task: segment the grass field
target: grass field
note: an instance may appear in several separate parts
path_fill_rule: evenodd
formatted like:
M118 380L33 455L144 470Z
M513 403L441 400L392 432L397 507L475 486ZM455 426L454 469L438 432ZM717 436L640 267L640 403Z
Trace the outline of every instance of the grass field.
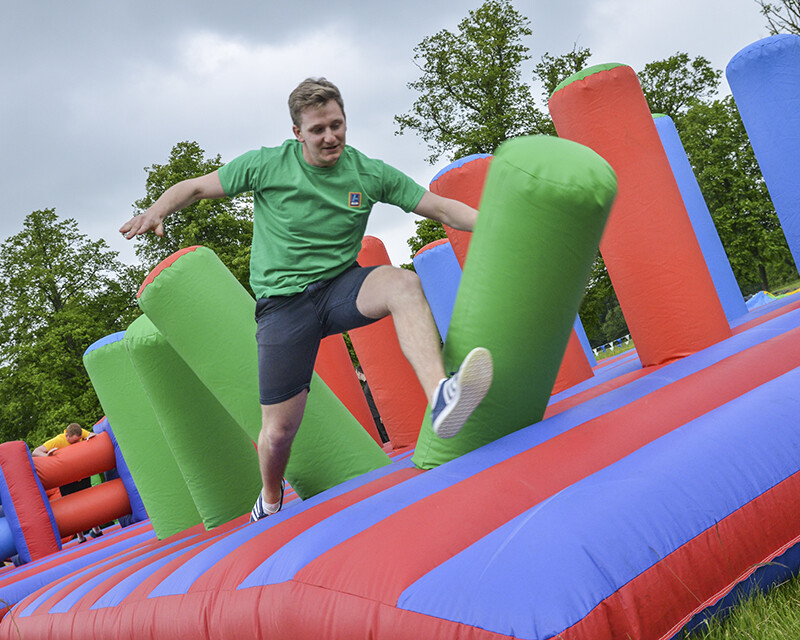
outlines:
M711 620L705 627L688 636L685 640L798 640L800 636L800 580L796 577L788 582L778 586L765 593L757 592L732 610L728 616L720 620Z
M619 355L634 348L634 344L632 340L629 340L628 342L616 347L614 350L610 350L610 349L600 353L595 356L598 362L605 359Z

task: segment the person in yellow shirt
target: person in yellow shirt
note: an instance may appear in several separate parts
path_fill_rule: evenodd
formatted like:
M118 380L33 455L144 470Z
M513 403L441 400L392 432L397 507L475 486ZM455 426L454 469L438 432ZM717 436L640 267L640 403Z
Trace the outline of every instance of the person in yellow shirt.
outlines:
M43 444L32 451L32 456L41 456L52 455L59 449L83 440L87 440L97 435L84 429L77 423L71 423L64 432L48 440Z
M64 432L48 440L43 444L33 450L32 456L45 456L54 455L58 449L61 449L81 441L89 439L97 435L84 429L78 423L70 423ZM83 489L89 488L91 484L90 478L85 478L65 485L60 488L62 496L65 496ZM99 527L95 526L91 530L90 534L95 538L103 534ZM80 544L86 541L85 532L79 532L77 536Z

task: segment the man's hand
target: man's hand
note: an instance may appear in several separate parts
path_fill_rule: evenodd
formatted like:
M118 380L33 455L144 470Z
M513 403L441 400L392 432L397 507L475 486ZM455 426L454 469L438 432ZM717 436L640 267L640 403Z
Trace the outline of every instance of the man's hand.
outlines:
M186 179L170 187L158 198L154 204L143 213L130 219L119 230L129 240L135 236L152 231L159 237L163 237L164 233L163 222L167 216L188 206L202 199L211 198L220 198L226 195L222 187L217 171L195 178Z
M47 455L50 456L54 455L58 449L58 447L55 447L47 451Z
M124 234L126 239L130 239L137 235L140 235L152 231L159 237L163 237L164 233L163 220L164 218L153 212L152 208L139 215L133 217L118 230Z

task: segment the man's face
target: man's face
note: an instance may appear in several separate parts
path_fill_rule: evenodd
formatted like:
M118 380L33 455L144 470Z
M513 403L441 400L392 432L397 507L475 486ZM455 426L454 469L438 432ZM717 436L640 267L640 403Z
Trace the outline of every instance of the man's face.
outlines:
M344 114L339 106L333 99L320 108L307 108L301 112L300 127L293 126L293 131L297 139L302 143L303 156L307 163L313 166L322 167L333 166L338 160L344 150L346 133L346 122Z
M69 444L74 444L80 441L82 436L78 435L67 435L66 438Z

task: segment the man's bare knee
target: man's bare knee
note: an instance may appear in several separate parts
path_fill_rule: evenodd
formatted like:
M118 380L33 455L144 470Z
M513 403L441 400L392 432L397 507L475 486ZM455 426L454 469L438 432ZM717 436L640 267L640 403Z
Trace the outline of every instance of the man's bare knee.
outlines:
M399 305L407 305L411 303L419 303L426 300L424 294L420 280L416 273L405 269L396 269L393 275L391 284L389 305L394 312Z
M286 448L290 447L302 420L307 392L306 390L286 401L275 405L262 405L262 427L259 436L259 447L280 448Z
M277 450L290 448L297 430L287 426L269 425L264 425L259 435L259 448L266 447L270 450Z

